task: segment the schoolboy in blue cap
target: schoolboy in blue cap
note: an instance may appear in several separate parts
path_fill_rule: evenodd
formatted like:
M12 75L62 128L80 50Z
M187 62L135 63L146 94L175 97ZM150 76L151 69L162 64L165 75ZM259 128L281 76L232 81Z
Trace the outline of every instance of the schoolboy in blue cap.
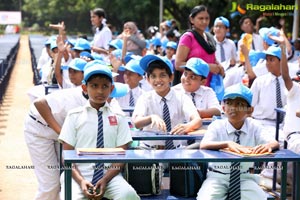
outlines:
M143 78L144 73L145 73L143 69L140 67L139 60L133 59L132 59L123 67L125 70L123 75L124 81L129 87L130 89L129 93L125 96L117 99L121 107L134 107L139 96L143 95L144 91L139 87L139 83Z
M135 107L132 118L136 128L143 128L143 130L159 131L168 132L172 134L185 134L198 128L201 126L201 120L195 107L191 99L187 96L175 91L170 86L173 79L173 67L169 60L165 57L153 55L147 55L140 60L140 65L146 72L147 80L153 88L153 91L146 92L145 95L140 96ZM186 145L186 141L144 141L140 145L152 148L163 148L164 145L166 149L173 149L182 145Z
M223 108L227 117L223 119L213 121L209 126L201 142L200 147L202 149L206 149L217 150L226 148L231 151L237 153L252 153L256 154L270 152L279 148L279 144L274 138L266 137L261 126L256 121L249 117L253 111L253 107L251 107L252 97L251 91L245 86L241 84L237 84L226 88L223 100L224 104ZM206 180L203 183L197 195L197 200L204 199L208 200L221 199L267 199L266 195L259 185L257 184L255 175L249 173L249 168L253 167L253 163L240 163L234 166L230 163L226 162L224 163L221 162L217 163L209 163L209 169ZM234 182L237 186L237 190L232 195L232 189L234 185L230 184L233 180L233 174L235 170L239 174Z
M114 88L113 76L111 71L107 66L96 64L85 69L82 90L88 94L89 100L85 106L77 108L69 112L64 123L60 134L59 139L63 144L63 149L90 148L112 148L119 147L127 150L129 144L132 140L127 120L124 116L115 113L107 101ZM114 199L135 200L140 199L133 188L126 182L121 173L124 164L120 163L105 164L105 167L92 164L78 164L73 169L72 199L80 199L84 197L90 199L96 199L104 197L110 199Z
M196 107L201 118L210 118L215 115L217 116L221 115L221 107L214 91L209 87L205 86L206 78L209 72L209 67L206 62L199 58L190 58L187 62L185 66L181 67L185 69L181 78L181 84L174 86L174 89L178 90L191 98L193 102Z
M91 47L90 42L85 39L81 38L78 38L76 41L75 46L71 49L75 51L75 55L73 56L78 57L80 57L80 53L83 51L87 51L87 52L91 53Z
M230 24L229 20L226 18L222 16L215 18L213 30L214 34L214 38L217 44L216 49L216 57L219 62L223 62L229 60L230 60L230 65L235 65L236 61L236 47L234 42L230 39L226 38L226 33L229 32Z

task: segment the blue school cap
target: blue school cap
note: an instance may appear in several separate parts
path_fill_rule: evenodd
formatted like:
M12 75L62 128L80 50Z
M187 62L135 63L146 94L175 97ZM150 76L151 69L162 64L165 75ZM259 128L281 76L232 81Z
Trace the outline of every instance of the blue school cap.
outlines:
M68 66L68 67L78 71L84 71L85 66L87 63L86 61L80 58L74 58L70 63Z
M265 59L267 54L268 55L269 55L277 57L280 61L281 59L281 48L279 48L281 47L271 46L265 51L262 52L265 54Z
M122 56L122 49L116 49L112 51L111 54L117 58L117 59L121 60Z
M167 27L168 25L169 29L172 25L172 22L170 20L166 20L165 23Z
M222 16L218 17L217 17L214 22L214 27L217 23L221 22L226 28L228 28L230 27L230 23L228 19Z
M256 66L257 62L261 59L264 59L265 58L265 54L264 52L251 49L249 52L249 60L252 67Z
M161 40L159 38L155 38L151 40L150 39L151 44L156 47L157 46L162 46Z
M76 42L74 47L71 49L75 50L79 50L82 51L87 50L91 50L90 42L85 39L81 38L78 38Z
M236 84L231 86L230 86L225 89L223 100L224 102L227 99L234 99L239 97L245 100L250 106L252 102L252 97L253 95L250 89L242 84Z
M189 69L197 75L207 77L209 73L209 67L207 63L203 60L202 59L193 57L194 58L190 58L187 62L185 66L181 66L181 68L187 68Z
M168 43L167 41L166 47L169 48L167 47L172 48L175 50L177 49L177 43L173 41L169 41Z
M58 37L53 35L49 38L48 38L44 44L45 46L50 45L52 41L56 41L57 38Z
M111 46L116 49L122 49L123 45L123 40L119 39L113 39L115 40L111 40L109 43L109 46Z
M56 40L52 40L54 41L51 41L50 45L50 49L53 50L53 49L58 47L57 46Z
M125 71L125 69L138 74L142 76L143 76L145 72L140 66L140 61L135 59L132 59L124 66L121 67L124 68Z
M144 56L140 61L140 64L141 68L145 71L147 71L147 69L152 62L156 61L160 61L165 63L167 67L171 70L171 73L175 72L174 71L172 63L171 63L167 57L160 56L156 55L148 55Z
M270 36L268 35L275 36L279 36L280 32L279 30L273 27L268 28L264 27L260 29L259 32L260 35L265 42L270 46L274 44L276 42L268 37Z
M86 84L89 78L93 75L98 74L102 74L108 76L112 81L113 84L113 77L111 69L107 66L102 64L96 63L89 64L91 63L89 62L84 69L84 77L82 83L85 84ZM87 65L90 64L90 66Z
M128 85L123 83L118 82L114 82L114 86L115 86L111 94L110 95L111 98L117 98L125 96L130 90Z
M92 59L90 60L95 60L95 59L92 54L86 51L82 51L80 54L80 57L86 57Z

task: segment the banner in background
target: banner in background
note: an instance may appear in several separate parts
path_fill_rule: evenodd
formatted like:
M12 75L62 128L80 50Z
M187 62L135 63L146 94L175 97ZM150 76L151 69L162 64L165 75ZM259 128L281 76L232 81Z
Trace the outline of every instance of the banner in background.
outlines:
M0 11L0 24L21 24L21 12L19 11Z

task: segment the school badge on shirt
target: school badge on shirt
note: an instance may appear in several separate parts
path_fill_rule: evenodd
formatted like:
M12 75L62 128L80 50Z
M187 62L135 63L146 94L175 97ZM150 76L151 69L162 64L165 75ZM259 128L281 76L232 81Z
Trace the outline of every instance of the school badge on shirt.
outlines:
M109 122L111 126L113 126L118 124L117 121L117 120L116 116L108 116Z

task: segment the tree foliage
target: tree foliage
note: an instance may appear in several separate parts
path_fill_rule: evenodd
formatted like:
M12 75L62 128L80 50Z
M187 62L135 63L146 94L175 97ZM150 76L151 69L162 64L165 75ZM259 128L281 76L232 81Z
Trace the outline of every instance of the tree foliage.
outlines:
M97 7L101 7L105 9L107 17L107 22L115 26L120 33L122 30L123 24L127 21L135 21L143 33L149 26L154 25L159 26L159 0L75 0L3 0L0 3L0 10L19 10L22 4L22 10L23 24L29 27L36 23L45 30L50 30L47 28L50 23L57 23L63 20L67 27L68 32L77 33L82 33L91 34L90 14L90 10ZM230 1L226 0L163 0L163 15L164 19L175 19L182 32L188 28L188 17L192 8L197 5L203 4L208 7L211 19L210 26L211 27L215 18L219 16L225 16L230 20L232 33L240 34L240 28L238 22L241 16L229 17L233 14L230 12L232 2L236 2L243 7L248 3L259 4L270 4L274 3L279 4L284 2L273 0L255 0L251 1L247 0L234 0ZM272 16L266 18L263 22L264 25L275 26L279 24L279 17ZM252 11L248 10L246 14L256 19L263 14L261 11ZM294 19L290 16L285 17L286 25L286 29L291 30L292 20ZM294 0L286 0L284 4L294 5Z

